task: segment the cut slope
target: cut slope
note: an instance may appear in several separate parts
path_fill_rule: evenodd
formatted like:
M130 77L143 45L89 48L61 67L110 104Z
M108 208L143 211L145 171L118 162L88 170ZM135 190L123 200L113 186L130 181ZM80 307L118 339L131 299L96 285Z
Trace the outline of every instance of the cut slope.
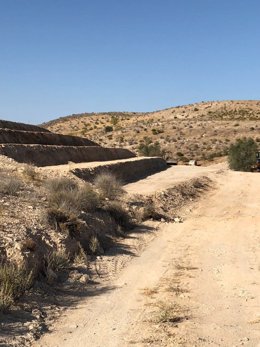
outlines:
M10 121L2 120L0 120L0 128L5 129L19 130L26 131L43 132L49 132L48 129L39 127L34 125L27 124L14 122Z
M44 132L26 131L6 129L0 129L0 144L40 144L45 145L68 146L99 146L96 143L85 138L74 136L57 134L49 132Z
M0 147L0 154L12 158L18 162L32 164L38 166L45 166L66 164L71 161L76 163L79 162L104 161L122 159L134 157L134 154L129 150L121 148L107 148L91 146L63 146L37 145L22 145L18 144L6 145L1 144Z

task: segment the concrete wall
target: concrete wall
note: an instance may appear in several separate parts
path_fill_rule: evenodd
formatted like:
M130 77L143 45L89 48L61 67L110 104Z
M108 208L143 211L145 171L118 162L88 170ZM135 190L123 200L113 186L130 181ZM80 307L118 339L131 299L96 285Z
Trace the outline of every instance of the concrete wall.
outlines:
M21 123L13 122L4 120L0 120L0 128L3 128L15 130L32 131L39 132L49 132L49 130L33 125Z
M81 162L106 161L136 157L135 154L126 149L120 148L107 148L91 146L90 147L82 146L58 146L36 145L30 145L12 144L8 145L2 144L0 147L0 155L4 155L14 159L18 162L32 164L38 166L46 166L66 164L70 161L77 163Z
M114 174L125 183L133 182L146 177L157 172L167 169L167 164L165 160L161 158L154 157L152 158L136 158L136 160L131 161L127 161L117 162L105 165L101 165L93 168L75 169L70 171L78 177L86 181L90 182L99 174L105 172L110 172Z
M33 144L52 145L75 146L99 146L96 143L85 138L73 136L57 134L49 132L22 131L6 129L0 129L0 144L8 144L6 143L15 144Z

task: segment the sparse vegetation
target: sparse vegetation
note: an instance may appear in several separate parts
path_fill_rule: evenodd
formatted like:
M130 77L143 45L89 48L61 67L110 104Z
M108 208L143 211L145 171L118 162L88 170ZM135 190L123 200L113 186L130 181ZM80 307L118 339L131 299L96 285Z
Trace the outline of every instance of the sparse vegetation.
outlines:
M115 146L125 146L141 155L148 156L161 156L170 159L176 159L178 152L182 152L184 156L188 160L181 160L184 162L191 159L210 161L217 157L213 154L217 152L224 156L224 139L232 140L246 136L251 136L256 140L258 134L256 121L260 120L260 104L256 101L225 101L221 102L204 102L188 105L181 106L151 113L124 113L114 112L98 114L90 114L74 115L70 117L52 122L49 127L50 130L58 131L66 134L76 127L79 135L85 121L89 125L87 136L102 145L114 147ZM143 139L149 134L152 145L158 141L161 151L159 151L157 146L149 148ZM113 132L108 132L106 136L103 136L105 127L113 125ZM217 140L218 148L212 147L212 140L213 137ZM190 150L195 143L200 146L194 149L191 156ZM93 125L96 124L97 118L100 122L94 130ZM81 127L78 121L78 119L82 119ZM120 122L120 127L116 123L118 118ZM201 146L202 140L206 145ZM120 141L123 135L124 142Z
M3 173L1 173L0 178L0 194L12 195L16 195L21 188L22 187L22 183L20 179L14 176L8 176Z
M182 322L185 318L181 312L181 309L176 305L171 304L163 302L159 302L157 305L159 309L157 316L155 320L157 323L161 323L174 324Z
M129 211L127 211L125 207L121 203L115 201L107 203L105 209L109 214L122 229L124 231L132 228L133 226L133 222L131 217Z
M63 250L59 251L54 251L47 255L49 256L46 257L47 269L47 274L50 269L54 272L57 272L62 271L68 268L69 266L69 257L67 253Z
M95 187L98 189L100 196L104 199L114 200L120 198L124 193L124 191L122 187L122 182L114 175L108 172L104 172L96 176L94 183Z
M59 214L53 212L60 211L68 215L78 215L82 210L86 212L86 211L95 210L99 204L99 198L97 194L94 190L90 185L86 183L80 187L73 181L69 179L63 178L52 180L47 183L47 187L49 191L48 196L49 206L53 210L48 212L49 214L49 220L54 221L54 215L61 217Z
M32 165L25 165L24 168L23 172L25 177L29 180L32 181L38 180L39 178L39 176L34 166Z
M6 311L18 298L22 296L27 289L29 289L32 284L32 278L33 280L32 272L28 272L24 267L19 267L13 264L2 264L0 267L0 311Z
M51 179L46 181L45 185L47 189L51 192L55 193L56 192L64 191L68 192L76 190L78 187L76 183L72 180L64 177L59 177L61 178L57 178Z

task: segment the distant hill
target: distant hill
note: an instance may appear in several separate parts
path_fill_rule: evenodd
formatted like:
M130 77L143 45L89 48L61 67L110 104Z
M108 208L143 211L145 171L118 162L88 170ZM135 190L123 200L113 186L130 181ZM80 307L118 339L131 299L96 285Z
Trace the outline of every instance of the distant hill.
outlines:
M251 136L260 143L260 101L256 100L245 100L235 101L221 101L203 102L180 106L170 108L153 112L142 113L134 112L114 112L92 113L75 114L57 119L41 125L49 130L63 134L79 135L88 138L105 146L126 147L138 152L138 148L145 138L149 138L153 142L158 141L162 149L165 149L167 158L187 160L196 158L197 159L210 160L219 156L225 155L230 143L239 137L246 136Z

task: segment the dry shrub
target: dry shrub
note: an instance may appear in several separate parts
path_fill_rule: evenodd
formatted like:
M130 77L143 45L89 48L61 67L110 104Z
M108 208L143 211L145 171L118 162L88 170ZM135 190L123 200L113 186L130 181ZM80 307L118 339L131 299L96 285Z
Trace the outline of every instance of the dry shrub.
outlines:
M45 185L48 190L53 193L58 192L62 192L60 191L67 192L74 191L78 189L78 187L77 183L70 179L69 178L61 177L62 178L58 178L47 180L45 183Z
M79 190L77 195L76 198L78 202L78 207L79 205L80 210L87 211L92 211L96 210L99 206L100 204L100 200L98 195L91 186L90 184L85 183L85 185Z
M33 280L32 272L26 271L24 267L19 267L15 265L11 264L2 264L0 267L0 311L4 311L14 303L16 299L17 299L23 295L25 291L31 287Z
M76 198L78 191L74 192L75 191L54 191L49 193L48 198L49 205L51 209L61 211L66 213L67 215L72 216L77 215L80 211L78 207L78 202Z
M89 242L89 248L92 254L96 254L100 252L101 247L98 237L96 235L92 235Z
M35 167L32 165L27 164L27 165L24 166L23 173L26 178L31 181L37 181L39 179L39 175L36 171Z
M174 324L179 323L188 318L184 315L184 314L179 306L175 304L171 304L163 302L159 302L157 305L159 309L159 311L155 320L156 323L161 323Z
M75 257L74 260L74 264L77 265L82 265L82 264L87 266L88 264L88 258L81 244L79 242L78 245L78 252Z
M48 208L45 215L47 223L56 230L60 229L60 224L63 223L67 222L69 217L63 212L55 208Z
M63 250L61 251L54 251L47 256L46 259L47 266L47 270L50 269L55 272L63 271L69 267L69 257L67 253Z
M111 200L115 200L121 197L125 192L123 188L122 187L122 183L116 176L111 173L106 172L108 173L102 173L96 176L94 183L100 194L102 198Z
M62 179L57 179L48 181L47 186L49 190L48 198L49 202L50 208L55 211L61 211L70 216L78 215L82 211L89 211L94 210L98 207L99 203L99 198L97 193L93 189L90 184L84 184L84 186L80 187L73 181L65 178L60 178ZM53 213L50 219L53 220Z
M16 177L12 177L4 175L1 174L0 179L0 193L8 195L16 195L19 190L21 189L22 185L22 183L20 179Z
M141 220L143 221L151 219L154 220L160 220L165 217L161 214L157 212L157 209L153 200L151 199L147 199L145 202L144 206L141 211Z
M133 221L129 212L121 203L113 201L106 204L105 209L114 220L118 226L119 225L123 230L127 230L130 229L134 227L134 225Z
M29 238L25 239L22 243L22 250L27 251L33 251L31 252L35 251L36 247L37 246L35 241L33 239Z

